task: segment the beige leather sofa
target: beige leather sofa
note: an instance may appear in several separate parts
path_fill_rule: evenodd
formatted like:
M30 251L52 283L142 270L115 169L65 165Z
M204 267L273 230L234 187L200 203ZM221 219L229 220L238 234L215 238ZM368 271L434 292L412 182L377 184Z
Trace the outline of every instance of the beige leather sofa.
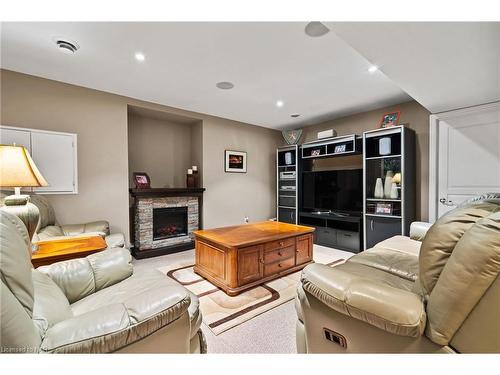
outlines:
M109 223L106 221L97 221L81 224L58 225L54 210L49 201L44 196L35 194L30 194L30 202L34 204L39 209L40 213L39 223L32 241L35 242L47 240L53 240L61 238L94 235L100 235L105 239L109 248L116 247L125 247L125 240L123 234L119 233L110 234ZM10 193L3 191L0 194L0 206L2 205L1 201Z
M204 337L200 329L201 315L197 297L156 270L146 273L134 273L129 250L122 248L113 248L84 258L71 260L33 269L30 262L30 247L27 231L20 219L12 214L0 211L0 273L1 279L0 353L96 353L122 352L131 353L206 353Z
M354 256L343 264L335 267L317 264L308 265L303 271L297 297L297 348L300 353L370 353L396 352L419 353L458 352L463 353L500 352L500 213L500 194L492 194L465 204L442 217L426 231L424 224L414 224L410 238L397 236L380 243L373 248Z

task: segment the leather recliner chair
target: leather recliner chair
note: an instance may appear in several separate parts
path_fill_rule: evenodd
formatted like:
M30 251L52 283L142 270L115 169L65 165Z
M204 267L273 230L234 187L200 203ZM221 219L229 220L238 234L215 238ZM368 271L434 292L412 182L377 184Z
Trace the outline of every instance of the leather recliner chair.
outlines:
M54 210L49 201L44 196L35 194L30 194L30 202L34 204L39 210L40 214L38 225L32 240L35 243L39 241L54 240L63 238L94 235L98 235L104 238L108 247L125 247L125 241L123 233L116 233L110 234L109 222L102 220L80 224L76 224L58 225ZM0 192L0 201L9 195L7 192Z
M33 270L30 260L30 243L25 226L19 218L9 213L0 211L0 305L1 309L0 324L0 352L7 353L105 353L114 352L137 353L206 353L205 340L200 328L202 318L197 297L158 271L134 273L129 252L126 248L112 248L83 258L64 261Z
M414 226L411 236L415 239L399 236L383 241L373 248L356 255L341 265L333 267L317 264L308 265L302 272L296 305L298 315L297 330L297 347L299 352L306 353L420 353L453 352L463 353L500 352L500 226L500 194L492 194L468 202L443 216L426 231L421 225Z

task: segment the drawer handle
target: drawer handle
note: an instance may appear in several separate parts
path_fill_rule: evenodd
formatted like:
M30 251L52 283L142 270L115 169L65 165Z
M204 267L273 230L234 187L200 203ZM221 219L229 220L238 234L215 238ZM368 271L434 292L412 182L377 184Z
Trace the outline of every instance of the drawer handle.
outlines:
M279 262L278 267L282 268L280 267L283 267L281 263L280 264Z
M258 260L260 261L258 262L263 264L264 262L265 261L261 258Z
M279 246L282 247L284 246L284 242L279 242Z
M283 256L283 253L280 251L278 251L278 254L279 256Z

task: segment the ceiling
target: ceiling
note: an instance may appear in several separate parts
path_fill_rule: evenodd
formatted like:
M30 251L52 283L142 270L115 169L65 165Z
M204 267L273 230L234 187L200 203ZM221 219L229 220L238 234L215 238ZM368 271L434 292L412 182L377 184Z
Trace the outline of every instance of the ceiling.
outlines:
M500 100L500 22L445 22L433 23L425 22L409 23L327 23L328 27L371 62L379 67L384 74L431 112L436 113Z
M381 72L368 73L370 63L333 32L313 39L304 33L305 22L242 23L217 22L209 23L118 23L104 22L100 23L2 23L1 48L1 67L7 69L175 107L277 129L299 127L359 112L365 111L411 100L409 96ZM67 55L57 51L54 37L68 38L78 43L80 48L75 55ZM220 90L215 86L218 81L230 81L235 84L233 90ZM142 52L146 58L143 63L134 59L135 52ZM280 99L285 103L280 109L275 105ZM302 114L297 118L290 118L293 113ZM396 52L402 46L395 45Z

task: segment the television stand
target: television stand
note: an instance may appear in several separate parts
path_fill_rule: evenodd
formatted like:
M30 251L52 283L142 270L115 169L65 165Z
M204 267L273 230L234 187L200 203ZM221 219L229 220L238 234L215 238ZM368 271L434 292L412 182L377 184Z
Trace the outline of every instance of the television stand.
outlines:
M316 228L314 235L314 243L320 245L357 253L361 251L362 227L362 215L361 211L357 216L355 213L351 214L328 211L314 211L310 212L302 210L299 214L299 220L300 224L311 226Z

